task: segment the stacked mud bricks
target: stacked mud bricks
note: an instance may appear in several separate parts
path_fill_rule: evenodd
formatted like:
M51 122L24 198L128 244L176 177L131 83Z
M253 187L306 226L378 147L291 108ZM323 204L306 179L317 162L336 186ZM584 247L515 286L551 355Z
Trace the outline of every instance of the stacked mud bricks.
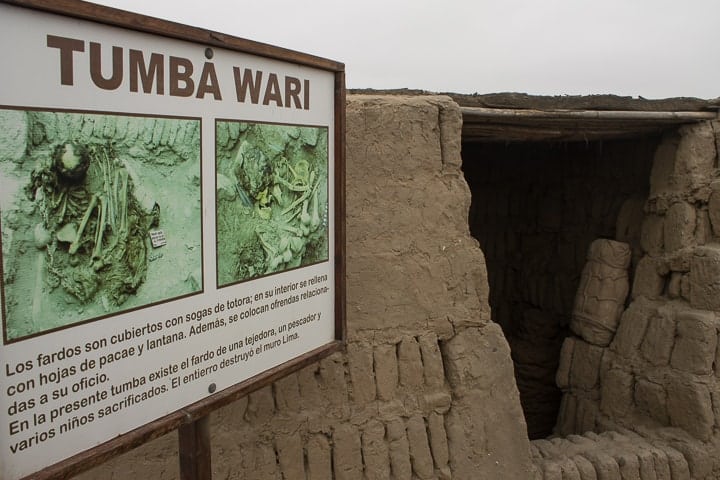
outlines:
M656 439L651 442L636 433L628 431L621 433L613 431L599 433L587 432L583 435L570 435L565 438L556 437L548 440L536 440L532 442L531 453L533 460L538 466L537 480L688 480L699 477L691 477L690 465L682 453L661 440Z
M685 127L664 137L656 152L650 180L650 192L645 204L626 203L618 219L617 240L597 240L591 247L576 299L571 326L575 335L565 340L556 379L564 394L556 431L560 436L590 432L615 431L642 437L642 443L663 449L666 458L680 451L688 465L687 473L649 473L638 476L610 475L596 478L683 478L703 479L718 478L720 467L716 448L720 423L720 352L718 348L720 297L720 187L717 158L717 123L704 123ZM543 478L595 478L571 476L557 477L551 472ZM648 449L636 448L625 451L635 454ZM547 450L540 458L554 458ZM632 218L642 218L635 228ZM616 454L615 462L622 467Z
M560 144L531 143L464 145L464 170L472 191L472 203L469 220L472 233L479 241L487 262L493 320L500 323L511 347L516 377L530 438L542 438L552 434L562 394L554 382L562 341L567 336L576 293L589 246L596 238L614 238L618 215L625 203L644 204L656 140L644 139L637 141L618 141Z

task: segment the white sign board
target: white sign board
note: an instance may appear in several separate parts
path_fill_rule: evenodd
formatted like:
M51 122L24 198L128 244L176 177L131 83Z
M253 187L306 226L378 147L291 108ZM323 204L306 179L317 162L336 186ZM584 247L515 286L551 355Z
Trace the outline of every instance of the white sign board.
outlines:
M0 223L2 247L2 307L3 343L0 349L0 478L16 480L126 433L323 346L336 341L335 197L336 105L334 72L302 65L0 3L0 65Z

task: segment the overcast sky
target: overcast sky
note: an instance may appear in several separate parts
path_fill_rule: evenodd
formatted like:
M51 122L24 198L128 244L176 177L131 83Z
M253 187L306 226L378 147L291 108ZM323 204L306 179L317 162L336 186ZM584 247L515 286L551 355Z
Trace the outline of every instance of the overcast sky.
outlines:
M439 92L486 93L512 91L546 95L612 94L661 98L679 96L720 98L720 0L366 0L351 2L340 0L98 0L102 4L329 58L345 63L348 88L412 88Z

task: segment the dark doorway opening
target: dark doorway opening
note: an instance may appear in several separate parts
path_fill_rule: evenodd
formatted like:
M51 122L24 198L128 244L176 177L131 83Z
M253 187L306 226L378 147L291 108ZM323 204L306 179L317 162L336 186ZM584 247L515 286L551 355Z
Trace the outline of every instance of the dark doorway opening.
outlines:
M553 433L562 394L554 382L562 341L569 333L568 327L577 288L589 244L596 238L615 238L618 213L629 205L642 206L647 195L652 159L659 140L658 135L643 138L584 142L463 142L463 169L472 194L469 222L471 233L478 240L486 258L493 320L500 324L510 344L517 383L530 439L543 438Z

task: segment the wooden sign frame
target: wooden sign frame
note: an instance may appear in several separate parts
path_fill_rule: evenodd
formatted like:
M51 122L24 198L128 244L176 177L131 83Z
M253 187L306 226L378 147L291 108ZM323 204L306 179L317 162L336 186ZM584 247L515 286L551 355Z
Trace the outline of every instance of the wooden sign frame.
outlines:
M208 444L202 445L208 434L207 416L215 410L335 352L342 350L346 342L345 273L345 66L339 62L228 35L77 0L0 0L0 2L40 12L44 12L163 37L191 42L206 47L214 47L330 72L334 77L334 220L334 251L328 253L334 265L334 340L252 377L117 437L47 467L24 478L35 479L68 478L176 429L181 429L181 461L184 478L209 478L200 474L188 476L187 472L198 469L194 453L186 450L209 448ZM206 457L207 464L198 468L209 471L209 457ZM201 445L197 445L198 437Z

